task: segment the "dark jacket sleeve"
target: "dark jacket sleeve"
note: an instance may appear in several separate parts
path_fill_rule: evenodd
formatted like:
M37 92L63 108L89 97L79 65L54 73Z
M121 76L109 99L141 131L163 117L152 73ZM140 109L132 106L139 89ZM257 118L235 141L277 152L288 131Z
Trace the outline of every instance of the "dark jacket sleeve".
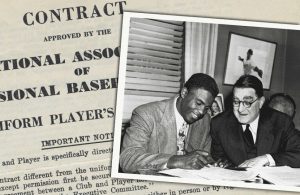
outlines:
M211 125L211 136L212 140L211 147L211 152L213 159L217 161L219 159L225 160L229 160L227 157L225 152L222 146L219 136L220 136L218 131L219 131L222 124L221 124L222 122L219 117L213 119Z
M291 119L286 116L281 115L283 116L278 117L277 121L281 126L282 129L280 143L278 151L274 153L271 153L271 155L275 161L276 165L276 166L280 166L287 165L295 168L299 168L300 166L300 138L298 130L296 130L293 123Z

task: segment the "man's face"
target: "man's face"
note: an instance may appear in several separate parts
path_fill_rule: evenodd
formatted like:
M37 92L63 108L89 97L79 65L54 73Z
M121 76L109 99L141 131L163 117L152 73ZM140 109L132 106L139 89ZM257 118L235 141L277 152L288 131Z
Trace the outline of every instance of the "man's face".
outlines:
M180 103L177 108L179 112L186 122L190 124L202 118L206 113L209 108L213 102L214 98L210 92L204 89L200 88L195 88L188 91L187 88L183 88L180 95L182 99Z
M234 88L233 93L233 100L234 102L242 101L246 102L245 105L241 102L240 103L239 105L233 105L233 111L235 116L240 123L244 124L248 124L255 120L258 116L261 108L262 107L265 100L263 96L260 98L258 98L254 89L252 88ZM248 103L252 104L247 109L247 103Z

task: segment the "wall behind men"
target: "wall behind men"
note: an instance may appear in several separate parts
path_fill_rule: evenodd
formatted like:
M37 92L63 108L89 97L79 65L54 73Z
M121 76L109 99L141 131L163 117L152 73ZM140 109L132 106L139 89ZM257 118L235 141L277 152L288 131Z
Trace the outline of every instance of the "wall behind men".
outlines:
M300 129L300 111L297 112L298 109L299 111L300 105L300 76L299 78L300 72L300 41L299 36L300 38L300 32L298 31L288 31L287 41L286 62L285 78L284 91L286 93L293 97L298 108L296 110L296 115L294 119L294 122L297 129Z
M266 28L245 27L228 25L219 25L218 39L217 48L216 60L215 73L215 78L218 85L220 89L220 93L223 93L225 101L227 97L228 97L232 90L232 86L223 84L226 65L226 61L229 39L230 32L257 38L263 40L269 41L277 43L277 47L275 56L275 60L272 74L270 90L265 90L265 94L267 97L271 94L275 92L282 92L284 89L285 74L284 73L285 68L286 50L287 30L270 29Z

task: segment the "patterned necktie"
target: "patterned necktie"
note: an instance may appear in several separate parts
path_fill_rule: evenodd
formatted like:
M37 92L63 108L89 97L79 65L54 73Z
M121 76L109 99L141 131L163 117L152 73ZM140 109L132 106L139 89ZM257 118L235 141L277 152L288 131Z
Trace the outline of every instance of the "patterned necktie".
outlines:
M247 141L252 145L254 145L254 142L252 134L249 128L251 126L248 124L247 123L246 128L244 132L244 136Z
M188 125L187 123L183 123L182 127L179 129L177 137L177 155L184 155L185 153L185 141L188 129Z

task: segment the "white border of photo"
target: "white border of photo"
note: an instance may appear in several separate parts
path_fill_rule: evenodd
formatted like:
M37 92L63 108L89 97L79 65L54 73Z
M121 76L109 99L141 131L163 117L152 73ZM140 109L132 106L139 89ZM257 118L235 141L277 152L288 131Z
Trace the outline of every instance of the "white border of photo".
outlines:
M190 178L182 178L165 176L147 175L136 174L120 173L119 170L120 144L121 144L123 112L124 102L125 81L126 67L128 46L130 18L144 18L162 20L169 20L182 21L195 22L208 23L230 25L234 25L254 27L273 28L293 30L300 30L300 26L298 25L271 23L233 20L217 19L194 17L177 16L167 15L124 12L123 19L122 29L121 52L120 62L119 69L119 81L116 108L113 152L112 161L111 178L123 178L132 179L149 180L167 182L187 183L194 184L228 186L248 188L259 189L278 190L289 191L293 191L300 192L300 187L287 186L268 184L253 183L249 183L230 181L210 180Z

